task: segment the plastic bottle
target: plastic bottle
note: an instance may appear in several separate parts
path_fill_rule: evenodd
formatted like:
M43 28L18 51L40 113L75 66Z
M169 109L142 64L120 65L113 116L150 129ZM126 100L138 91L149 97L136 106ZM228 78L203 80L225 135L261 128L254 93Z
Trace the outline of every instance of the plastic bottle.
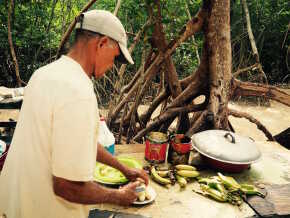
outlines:
M4 141L0 140L0 157L6 150L6 143Z
M113 134L109 129L106 123L104 118L102 116L100 119L99 131L97 137L97 142L104 146L106 150L107 150L113 155L114 155L115 147L115 138Z

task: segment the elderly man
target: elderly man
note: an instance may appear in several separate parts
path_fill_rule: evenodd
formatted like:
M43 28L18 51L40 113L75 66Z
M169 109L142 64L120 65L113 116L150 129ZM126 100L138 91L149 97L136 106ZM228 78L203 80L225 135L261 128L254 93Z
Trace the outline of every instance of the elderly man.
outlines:
M98 131L99 114L91 77L101 77L112 67L115 58L133 64L133 61L127 49L126 33L120 21L115 16L108 12L100 10L94 10L84 13L76 27L76 40L67 55L63 55L60 59L37 70L31 78L26 88L22 107L10 149L0 179L0 213L4 213L9 218L57 218L88 218L89 204L108 203L124 205L129 205L138 198L135 191L139 183L136 179L141 178L148 184L148 177L144 171L126 167L119 162L97 142L96 136ZM96 160L119 169L129 180L134 181L119 189L110 189L93 182L93 176Z

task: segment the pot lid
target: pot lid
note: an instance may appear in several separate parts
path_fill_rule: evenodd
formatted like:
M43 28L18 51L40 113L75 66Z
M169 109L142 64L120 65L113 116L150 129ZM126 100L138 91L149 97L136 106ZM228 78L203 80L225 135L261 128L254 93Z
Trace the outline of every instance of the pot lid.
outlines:
M231 163L244 164L248 164L253 162L259 159L261 155L261 153L252 139L237 134L229 131L221 130L208 130L193 135L192 138L194 148L199 152L204 155L211 158L221 161Z

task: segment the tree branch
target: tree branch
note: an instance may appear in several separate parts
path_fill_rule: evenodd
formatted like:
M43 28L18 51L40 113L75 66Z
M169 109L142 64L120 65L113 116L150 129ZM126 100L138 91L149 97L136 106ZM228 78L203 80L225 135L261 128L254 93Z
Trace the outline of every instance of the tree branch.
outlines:
M168 107L168 108L173 107L177 107L189 99L193 98L195 96L208 86L208 80L207 82L208 72L208 55L207 51L204 46L202 54L201 63L195 73L192 73L193 76L185 79L181 81L181 85L184 86L182 87L187 86L180 94L180 95L175 98Z
M255 39L252 31L250 17L248 8L246 0L242 0L242 2L245 13L247 28L248 33L250 42L255 59L257 64L258 64L257 67L259 71L264 79L266 84L268 84L268 81L266 75L263 70L261 63L260 65L260 60L258 51L256 45Z
M252 65L251 66L240 69L239 69L235 72L233 73L233 77L236 78L242 73L247 72L251 70L255 70L258 66L258 63L256 63Z
M141 64L142 68L141 73L141 78L139 81L139 87L136 93L135 103L134 104L129 114L131 119L130 120L128 129L127 134L127 141L129 144L131 137L130 132L131 128L135 136L136 132L136 116L138 116L138 111L137 111L139 104L148 85L144 80L145 80L144 75L144 67L145 63L146 49L144 48L141 59L142 63Z
M120 144L121 142L123 131L123 124L124 118L127 113L128 108L128 104L126 104L124 109L122 115L119 128L119 134L117 140L117 142L115 143Z
M243 82L236 79L234 79L234 85L233 96L250 96L265 97L279 102L288 106L290 106L290 95L273 86L262 84L251 83L247 82Z
M121 5L121 0L118 0L117 3L117 4L113 13L116 17L117 15L117 14Z
M199 130L200 130L200 129L203 124L208 112L206 109L205 111L204 111L199 114L198 113L198 118L196 117L197 118L193 125L186 133L186 135L190 137L194 134Z
M161 64L164 60L167 57L172 54L179 45L185 40L193 34L197 32L201 29L206 13L205 9L201 9L198 13L192 20L188 22L186 26L181 32L178 38L172 41L171 42L168 47L164 55L159 53L152 63L145 72L145 78L147 79L151 79L156 72L160 69ZM124 105L137 89L137 83L136 83L125 97L114 109L111 116L108 120L109 126L114 122L118 114Z
M196 56L198 61L198 64L200 64L200 58L198 50L198 45L196 43L194 35L192 35L192 41L194 45L195 49ZM189 19L192 19L192 16L191 16L187 2L185 2L185 6L187 15Z
M204 110L206 106L206 104L202 104L196 105L190 104L192 105L182 106L184 107L171 108L166 111L156 118L154 120L148 127L140 131L133 139L133 140L138 141L149 132L157 128L169 119L175 118L179 113L188 113L197 111Z
M65 33L62 38L59 46L57 51L56 58L59 58L61 54L60 54L62 50L64 45L68 39L76 24L78 19L82 13L86 12L97 0L92 0L88 2L87 5L85 5L78 15L75 18L70 25Z
M232 109L229 109L229 115L231 115L235 117L241 118L245 118L247 119L251 122L257 125L257 128L263 132L267 138L271 141L275 141L275 140L272 135L262 123L250 115L244 112L240 112Z
M10 48L11 55L15 66L15 70L17 83L18 87L21 87L21 85L23 82L20 77L18 61L17 60L14 48L12 39L11 26L11 20L12 8L14 8L14 0L10 0L10 3L8 7L9 7L8 12L8 40Z
M156 108L160 105L159 104L167 98L168 98L169 94L169 90L168 92L165 88L153 101L146 112L140 116L141 125L147 126L146 125L147 123L151 117Z
M178 79L178 77L174 63L171 56L169 56L164 60L165 64L166 72L165 76L166 80L169 85L170 90L172 98L176 98L182 91L182 89ZM155 16L156 21L155 25L154 34L155 43L157 46L160 53L164 53L164 50L165 52L167 46L167 42L166 37L163 30L162 18L161 11L160 0L155 1L155 3L157 7L157 12ZM177 127L178 131L181 132L187 131L189 127L189 118L187 114L180 114L179 118L178 116ZM170 125L172 121L167 122L169 123L164 124L164 128L167 129ZM153 11L150 7L151 14L153 15Z
M134 38L134 40L132 44L130 45L129 50L128 48L130 54L132 53L135 47L140 40L141 37L149 26L150 26L152 22L151 23L151 19L148 19L147 21L142 27ZM127 64L122 64L118 73L120 77L121 79L125 71Z

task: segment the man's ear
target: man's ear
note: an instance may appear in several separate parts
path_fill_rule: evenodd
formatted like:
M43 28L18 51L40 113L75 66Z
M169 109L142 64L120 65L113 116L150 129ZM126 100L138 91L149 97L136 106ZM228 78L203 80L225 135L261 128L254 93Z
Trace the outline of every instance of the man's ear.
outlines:
M106 36L102 36L99 40L98 44L100 48L107 44L108 42L109 44L109 38Z

